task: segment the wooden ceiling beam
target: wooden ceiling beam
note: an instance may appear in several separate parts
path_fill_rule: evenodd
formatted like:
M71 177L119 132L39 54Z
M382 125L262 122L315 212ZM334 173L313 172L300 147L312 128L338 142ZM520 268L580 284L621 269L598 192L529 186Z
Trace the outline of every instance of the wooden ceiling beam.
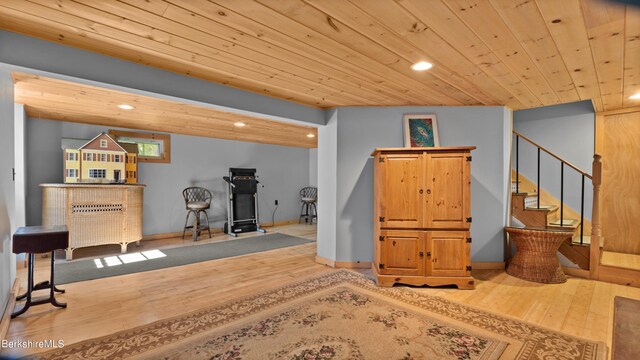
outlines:
M161 132L235 140L289 146L312 148L317 146L317 128L291 124L213 109L199 106L107 89L22 73L14 73L15 91L16 102L25 104L29 116L48 119ZM120 109L116 106L124 103L132 105L136 108L130 111ZM233 126L238 121L245 123L244 127ZM313 134L314 138L309 138L306 134Z

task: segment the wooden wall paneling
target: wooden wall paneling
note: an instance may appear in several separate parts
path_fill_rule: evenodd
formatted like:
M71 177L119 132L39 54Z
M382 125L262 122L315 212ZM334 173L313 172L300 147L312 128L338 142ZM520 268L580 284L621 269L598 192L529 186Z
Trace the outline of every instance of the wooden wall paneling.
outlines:
M260 24L269 24L275 21L279 24L279 30L294 38L326 51L330 51L334 57L346 60L357 66L367 69L402 84L408 96L423 96L433 102L444 105L463 105L467 96L458 91L454 91L450 86L436 79L431 74L416 75L406 64L401 66L395 65L401 61L398 56L377 44L366 39L356 32L334 19L330 25L325 15L312 7L300 2L284 2L276 1L269 3L269 7L254 3L222 0L218 0L214 3L223 6L223 11L236 11ZM417 77L427 78L432 81L427 85L415 79ZM190 7L205 0L194 0L189 2ZM199 7L200 11L212 12L210 7ZM289 11L281 7L295 7ZM287 11L286 16L278 11ZM277 12L270 7L278 8Z
M581 7L579 0L565 0L561 1L549 0L536 0L537 4L560 53L564 60L573 79L581 100L593 99L597 112L604 109L590 45Z
M109 26L82 18L38 4L20 0L9 0L3 5L27 14L34 13L42 20L53 19L57 22L72 23L78 26L76 30L84 33L100 35L102 40L107 38L120 40L145 51L159 54L167 61L175 61L202 66L212 73L229 73L228 84L234 86L246 86L252 78L263 87L270 84L280 88L291 96L298 92L300 97L313 98L311 105L319 106L322 99L330 100L334 95L328 92L322 92L317 86L310 88L299 83L304 83L304 79L292 76L279 70L267 67L257 62L235 57L229 59L224 52L217 51L201 46L194 50L195 42L178 37L173 37L155 28L152 35L140 36ZM181 47L192 46L190 51L185 50ZM164 38L164 42L154 40ZM341 104L338 99L333 104ZM42 1L46 5L52 2ZM235 84L236 81L243 84Z
M625 35L625 5L597 0L582 0L582 7L600 88L604 110L622 108L623 75L624 57Z
M390 17L380 20L381 15L386 14L392 17L402 17L398 21L403 24L402 28L410 29L415 22L406 18L408 14L393 2L371 2L363 9L347 1L339 0L306 0L307 3L326 14L326 16L337 20L398 55L403 60L402 65L405 70L410 68L410 65L419 61L429 60L434 66L429 72L444 82L462 91L473 99L469 100L488 105L499 103L490 93L480 88L463 76L466 71L455 71L449 68L461 55L455 51L451 52L445 57L436 57L434 52L438 50L438 46L451 47L440 39L440 43L425 47L420 47L410 42L390 27L390 21L383 21ZM483 73L474 67L471 73ZM372 11L378 17L368 14L366 10ZM390 11L376 11L380 7ZM424 30L416 28L416 33Z
M445 2L458 17L470 27L506 66L517 76L521 78L523 82L544 105L550 105L559 103L559 98L551 88L546 79L540 72L536 66L500 16L490 2L467 0L445 0Z
M542 106L542 103L521 80L510 71L505 65L478 37L474 32L470 29L441 1L433 1L427 2L420 0L398 0L397 2L408 11L413 14L447 42L463 53L471 61L492 77L497 82L507 89L527 108ZM366 1L362 0L364 5L366 5Z
M626 10L625 25L624 69L623 80L623 108L640 106L640 100L635 100L629 99L629 96L640 93L640 7L635 6L627 6Z
M534 1L524 2L516 2L509 0L490 0L510 28L513 34L532 58L562 103L571 102L580 99L572 79L551 35Z
M369 104L379 104L388 102L389 98L380 94L362 81L358 82L351 79L348 73L337 71L321 64L313 66L311 59L275 46L269 46L260 40L229 28L213 22L170 4L166 3L162 16L150 14L134 6L143 6L147 2L130 0L134 7L124 3L97 3L93 1L84 1L88 6L68 1L64 2L67 11L76 11L79 15L91 9L96 21L101 20L103 14L107 13L115 15L112 26L116 26L123 18L134 22L149 25L151 30L160 29L166 29L169 34L192 40L202 47L211 47L217 51L221 50L246 59L253 59L262 61L274 67L289 68L292 73L301 76L318 84L340 90L343 97ZM139 36L154 36L154 32L141 32ZM241 43L237 38L251 39L245 44ZM98 5L100 10L88 7Z
M637 180L640 176L640 118L640 112L605 116L604 120L603 143L603 169L601 214L602 232L604 239L604 250L623 253L640 254L640 229L637 225L637 220L640 215L640 188L637 184Z

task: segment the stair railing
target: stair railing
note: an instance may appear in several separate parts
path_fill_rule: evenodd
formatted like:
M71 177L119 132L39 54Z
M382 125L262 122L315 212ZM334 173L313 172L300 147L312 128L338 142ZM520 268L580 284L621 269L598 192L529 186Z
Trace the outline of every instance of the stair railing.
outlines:
M537 148L537 208L540 209L540 155L542 150L560 162L560 227L564 226L563 222L564 220L564 169L566 165L577 172L581 175L581 194L580 217L580 244L583 245L584 229L584 198L585 178L588 178L593 181L592 175L589 174L563 159L554 153L521 134L515 131L512 131L516 138L516 142L515 146L516 152L516 193L519 193L519 140L521 138Z

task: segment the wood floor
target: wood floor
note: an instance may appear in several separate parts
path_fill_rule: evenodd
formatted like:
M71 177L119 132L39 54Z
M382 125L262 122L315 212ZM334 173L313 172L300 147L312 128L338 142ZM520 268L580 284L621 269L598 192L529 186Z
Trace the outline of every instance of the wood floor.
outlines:
M7 338L24 340L61 339L68 344L109 334L185 313L238 297L262 291L305 276L325 273L333 269L315 263L316 243L311 243L282 249L147 272L70 284L62 286L68 292L58 297L70 305L67 309L59 309L44 305L34 307L24 315L11 321ZM476 290L458 290L454 288L412 288L416 291L445 298L472 306L510 316L555 330L597 341L605 341L610 347L613 313L613 300L616 295L640 299L640 288L636 288L571 277L566 284L550 285L537 284L517 279L497 270L477 270L472 273L476 279ZM286 225L271 230L308 238L315 238L315 225ZM46 278L46 259L39 259L36 274ZM10 352L6 349L1 355L11 356L37 352L33 349ZM19 269L18 277L21 285L26 283L24 269ZM216 235L214 241L227 240L226 235ZM165 240L156 244L168 247L172 241ZM152 245L143 243L143 248Z

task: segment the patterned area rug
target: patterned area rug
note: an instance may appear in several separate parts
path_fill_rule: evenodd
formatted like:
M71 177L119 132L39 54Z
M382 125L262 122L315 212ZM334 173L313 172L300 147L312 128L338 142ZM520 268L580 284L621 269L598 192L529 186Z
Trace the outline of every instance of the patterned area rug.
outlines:
M260 294L108 336L75 344L40 355L43 359L127 359L132 358L157 359L424 359L606 359L606 345L573 337L435 297L422 294L408 288L379 288L367 277L350 271L340 270L285 286Z

